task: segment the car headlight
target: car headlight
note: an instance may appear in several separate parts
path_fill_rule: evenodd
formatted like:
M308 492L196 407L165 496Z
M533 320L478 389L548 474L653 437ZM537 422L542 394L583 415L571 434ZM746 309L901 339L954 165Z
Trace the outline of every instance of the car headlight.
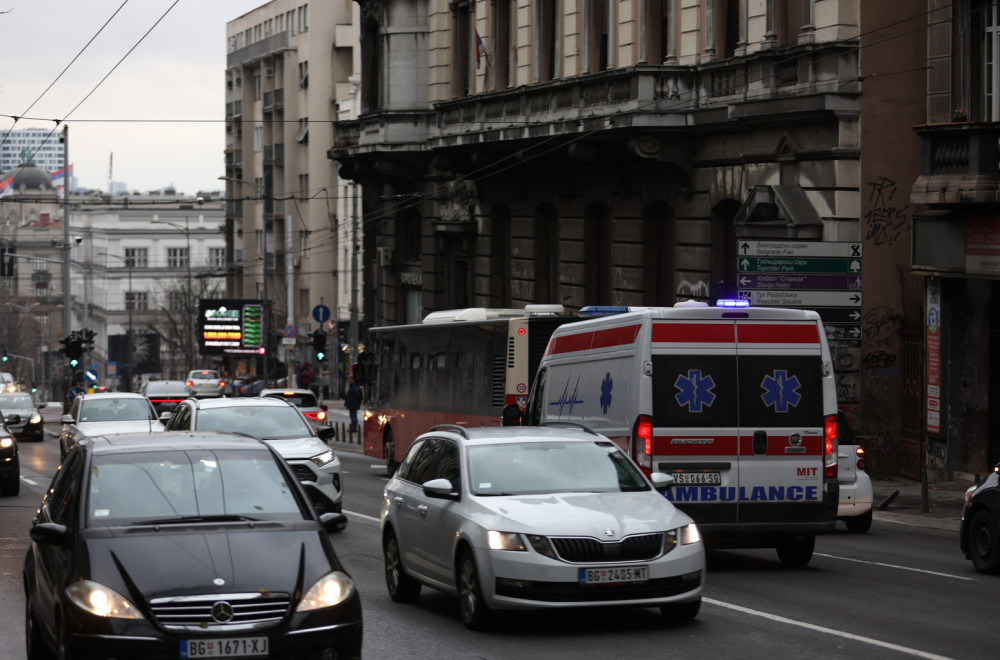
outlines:
M36 413L31 416L31 417L29 421L30 424L36 424L41 423L42 419L41 415L37 413Z
M98 583L87 580L82 580L71 584L66 591L68 597L78 607L92 614L103 617L125 619L143 619L142 615L134 605L115 591Z
M8 436L0 438L0 448L5 448L3 449L9 448L14 445L14 441L12 437Z
M321 578L306 592L296 609L299 613L338 605L351 597L355 590L354 583L348 575L340 571L332 571Z
M967 488L965 492L964 502L967 507L971 498L973 494L979 487L978 485L972 485Z
M701 534L696 525L692 523L687 525L680 529L681 544L685 545L702 542Z
M487 534L489 549L494 550L526 551L526 548L522 540L520 535L516 533L502 532L490 530Z
M331 462L335 459L335 454L333 450L329 450L322 453L312 457L310 460L319 467L323 467Z

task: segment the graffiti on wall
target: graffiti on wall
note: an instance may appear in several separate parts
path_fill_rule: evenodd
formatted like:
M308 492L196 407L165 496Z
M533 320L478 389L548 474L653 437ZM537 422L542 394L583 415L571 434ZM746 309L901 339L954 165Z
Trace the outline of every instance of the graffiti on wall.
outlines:
M907 212L910 204L903 206L897 206L896 196L898 191L896 182L886 177L880 177L875 181L866 184L869 190L868 199L870 209L865 215L867 230L865 238L877 246L892 245L908 229L909 219Z
M898 338L898 331L902 323L902 316L892 308L887 306L879 306L871 309L864 315L862 326L866 342L870 345L877 346L886 346Z

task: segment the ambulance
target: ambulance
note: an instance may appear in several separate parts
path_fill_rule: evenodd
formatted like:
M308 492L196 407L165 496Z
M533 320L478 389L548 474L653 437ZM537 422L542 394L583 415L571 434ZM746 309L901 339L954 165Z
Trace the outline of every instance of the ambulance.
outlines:
M811 560L816 536L835 527L838 502L838 455L837 408L832 359L821 320L816 312L796 309L747 307L745 301L721 301L715 306L693 301L666 308L584 308L580 314L595 317L559 326L551 336L523 410L505 409L505 423L534 425L565 421L581 424L617 442L645 471L671 474L675 483L664 494L696 521L709 547L774 547L784 565L803 566Z

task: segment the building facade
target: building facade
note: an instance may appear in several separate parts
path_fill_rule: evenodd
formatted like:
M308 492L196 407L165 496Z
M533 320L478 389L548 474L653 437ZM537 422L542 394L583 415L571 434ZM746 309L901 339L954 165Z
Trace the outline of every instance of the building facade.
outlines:
M226 120L226 228L227 262L232 269L226 286L229 297L270 300L268 376L290 376L295 361L312 360L308 334L319 328L329 332L334 313L313 315L317 307L339 311L350 286L346 265L341 262L339 231L351 221L339 214L341 189L336 166L325 154L333 139L332 124L337 112L336 100L348 98L354 86L349 79L357 73L357 7L349 0L305 4L299 0L275 0L227 23ZM329 379L329 365L322 378ZM298 341L282 343L282 337Z
M8 129L0 129L0 172L8 172L27 161L33 161L36 166L51 174L61 169L64 164L64 148L60 138L59 131L48 128L36 127L38 128Z

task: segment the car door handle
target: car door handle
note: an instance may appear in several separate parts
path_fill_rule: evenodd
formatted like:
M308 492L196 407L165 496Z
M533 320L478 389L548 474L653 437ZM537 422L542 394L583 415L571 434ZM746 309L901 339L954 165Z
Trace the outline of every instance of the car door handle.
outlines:
M416 509L420 512L421 516L426 516L426 515L428 511L428 506L426 505L419 505Z

